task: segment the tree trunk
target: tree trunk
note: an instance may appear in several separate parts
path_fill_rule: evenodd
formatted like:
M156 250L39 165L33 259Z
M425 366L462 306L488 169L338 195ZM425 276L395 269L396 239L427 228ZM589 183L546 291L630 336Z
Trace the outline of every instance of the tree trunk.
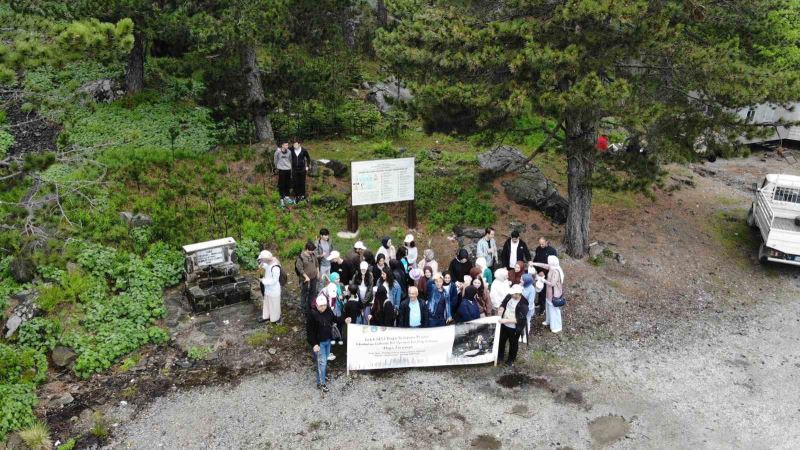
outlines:
M144 86L144 70L145 52L144 37L142 33L134 32L134 45L129 55L126 71L125 82L125 89L128 94L134 94L143 90Z
M271 123L266 113L265 106L266 100L264 94L257 62L255 42L249 42L242 45L241 54L241 64L245 79L245 104L251 115L255 128L257 141L274 143L275 139Z
M566 129L566 148L568 171L568 211L564 241L566 248L566 253L575 258L582 258L587 254L589 246L589 226L591 214L592 194L592 188L591 181L595 164L594 144L596 136L596 130L593 123L567 119L565 123Z
M375 8L378 23L380 27L386 27L388 23L388 11L385 4L385 0L377 0Z

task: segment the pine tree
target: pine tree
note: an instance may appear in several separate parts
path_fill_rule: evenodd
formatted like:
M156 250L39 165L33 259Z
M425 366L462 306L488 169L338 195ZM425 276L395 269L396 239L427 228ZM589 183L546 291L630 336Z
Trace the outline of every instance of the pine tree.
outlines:
M473 132L477 129L509 130L515 118L532 113L554 119L557 126L551 133L563 135L562 148L567 158L569 209L564 239L568 254L582 258L588 250L593 186L635 189L647 192L661 174L660 162L694 157L695 142L702 141L712 148L728 145L745 127L732 111L756 103L788 101L797 92L798 74L790 69L792 57L781 67L775 60L797 54L796 30L789 25L798 19L785 12L797 9L790 0L734 0L723 2L698 0L500 0L492 2L474 1L397 0L386 3L398 23L393 29L380 31L374 44L379 57L397 74L411 81L422 102L458 108ZM595 146L598 135L611 128L624 130L634 142L646 143L647 155L598 156ZM775 23L784 23L783 36L774 37Z

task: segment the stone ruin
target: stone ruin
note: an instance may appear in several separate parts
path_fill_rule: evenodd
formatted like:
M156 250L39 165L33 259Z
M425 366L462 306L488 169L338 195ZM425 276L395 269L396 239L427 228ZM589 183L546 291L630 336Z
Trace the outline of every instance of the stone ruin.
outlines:
M236 262L236 241L230 237L183 246L185 258L185 269L184 273L185 285L184 294L193 312L205 312L228 305L251 300L250 282L244 277L239 275L239 266Z

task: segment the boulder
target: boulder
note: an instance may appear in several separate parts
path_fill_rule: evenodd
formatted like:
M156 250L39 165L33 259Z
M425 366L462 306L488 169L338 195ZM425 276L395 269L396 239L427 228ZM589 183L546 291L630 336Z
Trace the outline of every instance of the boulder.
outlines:
M499 146L478 155L478 161L481 168L490 172L498 174L512 172L521 170L529 164L526 157L516 148L509 146Z
M553 221L558 224L564 224L567 218L568 204L567 200L560 195L553 184L547 179L537 167L529 165L516 176L510 180L502 183L507 196L513 201L520 204L534 207L541 211Z
M74 400L73 396L69 393L66 393L54 399L50 400L49 404L48 404L50 408L62 408L67 405L73 402Z
M375 104L378 109L381 113L386 113L393 109L394 105L411 101L413 97L412 93L405 87L393 76L381 82L365 85L368 86L367 100Z
M596 243L592 245L590 245L588 255L589 253L589 257L593 258L598 256L602 254L605 248L601 245Z
M458 237L465 237L474 239L478 239L484 236L485 229L481 228L470 227L460 226L458 225L453 227L452 232Z
M18 305L13 309L3 328L4 335L6 339L10 338L22 324L36 316L40 312L35 302L36 298L34 295L26 294L20 294L15 296L19 301Z
M339 178L343 178L348 175L349 168L346 164L336 160L318 160L318 163L328 168L332 171L334 177Z
M78 88L78 92L90 96L94 101L101 102L110 102L119 98L124 94L115 81L107 78L103 78L85 83L85 84Z
M76 353L70 348L61 346L57 346L52 350L51 355L51 359L54 365L60 368L64 368L70 365L76 358Z
M152 218L148 215L139 213L135 214L125 211L120 213L120 217L127 225L135 228L140 227L150 226L152 223Z
M509 223L510 231L516 231L522 234L524 233L527 227L526 224L518 221L513 221Z

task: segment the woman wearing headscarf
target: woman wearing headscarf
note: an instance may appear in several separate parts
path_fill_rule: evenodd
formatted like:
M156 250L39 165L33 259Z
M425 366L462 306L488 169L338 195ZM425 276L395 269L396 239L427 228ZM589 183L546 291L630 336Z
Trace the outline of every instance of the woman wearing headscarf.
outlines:
M546 287L546 317L543 325L550 327L551 332L557 333L562 330L561 307L554 307L552 303L553 298L560 298L563 294L564 273L557 256L551 255L547 258L548 264L534 263L534 266L548 270L547 278L543 280Z
M427 266L431 267L432 273L435 274L439 272L438 262L434 259L435 257L434 251L431 249L425 249L423 254L424 258L418 262L418 267L423 267L423 268Z
M451 262L448 269L454 282L464 283L464 276L469 274L472 265L469 259L469 254L466 249L462 248L458 252L456 257Z
M521 278L523 291L522 296L528 300L529 306L532 305L536 297L537 292L534 283L534 276L528 273L524 273ZM529 307L528 313L526 318L527 320L527 329L530 330L530 324L532 316L534 312L534 307Z
M257 261L262 275L260 279L260 284L263 302L261 322L271 321L272 323L276 323L280 322L281 316L281 308L280 304L281 292L280 278L281 268L279 261L267 250L260 251L260 253Z
M468 286L465 290L458 307L457 313L455 315L457 323L463 323L480 318L481 310L478 298L478 290L472 286Z
M388 297L386 288L382 285L379 285L375 293L373 303L371 309L371 313L368 317L369 324L375 326L394 327L396 319L396 309Z
M388 262L392 260L396 258L396 251L395 247L391 244L391 240L388 236L381 239L381 247L377 250L376 255L376 260L379 255L383 254Z
M460 294L458 289L456 285L452 280L451 274L447 271L442 274L443 282L443 288L448 291L448 293L451 303L451 311L455 311L458 307L458 303L460 299Z
M513 268L513 271L509 271L508 279L512 285L517 284L521 284L521 279L522 275L526 273L526 263L523 261L517 261Z
M508 270L504 268L500 268L495 271L495 277L490 289L490 298L493 311L500 307L500 305L508 294L511 284L508 280Z

